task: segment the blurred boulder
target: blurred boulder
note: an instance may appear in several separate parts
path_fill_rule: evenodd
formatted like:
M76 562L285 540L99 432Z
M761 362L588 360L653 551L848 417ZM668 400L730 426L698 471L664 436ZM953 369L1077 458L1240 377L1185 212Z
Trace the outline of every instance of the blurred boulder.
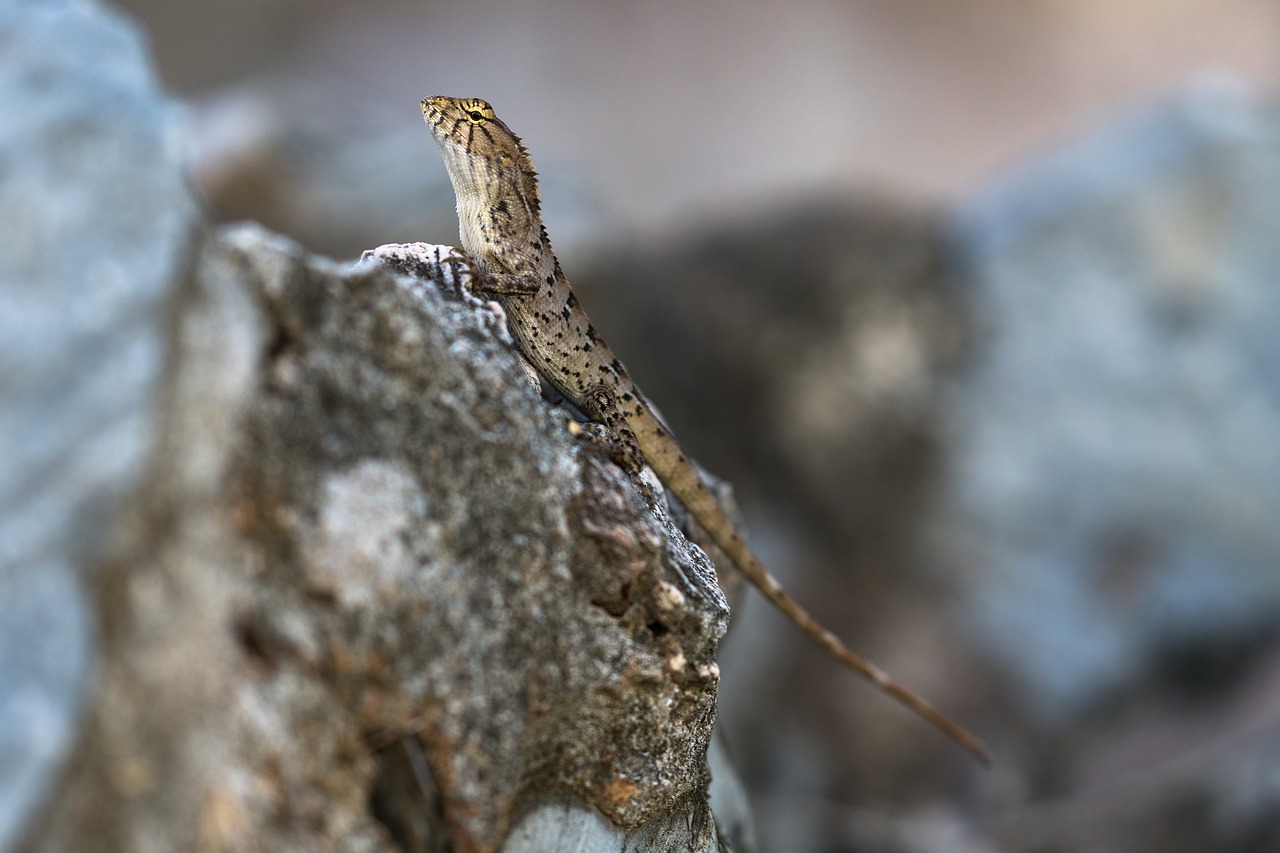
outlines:
M843 565L855 560L899 562L901 525L913 526L936 459L940 390L962 351L966 328L963 305L943 282L939 219L933 212L906 209L885 198L865 197L812 199L729 221L716 221L666 244L603 254L573 279L596 322L699 460L728 477L744 493L810 525Z
M92 3L54 0L46 3L0 2L0 41L6 48L0 70L0 221L0 406L0 677L0 850L12 845L76 736L76 721L91 676L96 622L85 584L102 565L108 534L140 482L157 438L157 399L165 366L169 313L196 216L175 148L175 108L159 95L141 37L127 22Z
M976 635L1018 686L1013 695L1043 723L1073 722L1133 684L1165 678L1192 692L1239 673L1280 616L1280 347L1276 321L1280 313L1280 112L1228 81L1206 80L1169 99L1141 109L1015 171L976 195L954 218L953 246L965 277L979 345L967 377L955 388L952 495L973 566L966 609Z
M217 218L226 222L248 217L297 240L313 251L339 257L354 257L367 247L397 240L456 239L457 225L452 190L428 132L420 120L417 103L408 100L389 116L375 105L342 111L332 109L334 81L283 74L258 78L194 102L188 110L192 175Z

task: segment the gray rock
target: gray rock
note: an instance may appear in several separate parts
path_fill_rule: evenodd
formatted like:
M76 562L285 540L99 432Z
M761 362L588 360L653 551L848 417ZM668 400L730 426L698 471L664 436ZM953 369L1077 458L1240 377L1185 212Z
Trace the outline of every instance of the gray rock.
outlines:
M546 851L575 850L612 851L623 853L640 850L688 850L700 853L717 853L726 849L717 842L715 829L706 802L691 802L688 807L672 810L674 819L661 825L649 826L633 833L612 824L595 811L579 805L567 804L541 806L530 813L516 825L503 848L503 853L542 853Z
M392 731L416 723L450 836L461 848L492 849L533 793L564 792L629 831L685 812L679 803L705 802L706 760L718 673L713 656L728 614L709 562L665 520L648 513L640 493L602 453L585 451L526 383L498 317L483 302L414 285L399 288L383 268L365 263L346 276L296 256L291 270L241 232L236 247L256 269L278 332L265 373L264 394L248 413L239 487L265 567L252 617L285 668L342 656L339 706L371 708L349 724ZM334 603L318 611L307 603L318 594Z
M0 71L3 243L0 252L0 549L0 850L396 849L498 850L512 826L593 828L583 850L727 850L708 805L710 743L719 675L715 655L729 615L710 563L597 447L572 439L564 420L527 385L499 316L435 267L407 279L370 260L352 268L307 255L296 245L251 226L213 232L199 226L174 148L173 109L154 88L137 33L88 3L45 3L0 10L0 31L13 59ZM747 838L746 808L732 785L716 799L732 818L733 837Z
M1275 325L1280 312L1280 114L1231 84L1205 82L1036 161L975 197L957 218L955 237L969 276L983 344L967 381L958 390L954 496L973 533L972 623L992 655L1015 676L1031 709L1044 720L1067 720L1095 706L1170 655L1197 649L1233 649L1268 628L1280 612L1280 432L1280 350Z
M203 246L180 304L161 437L143 492L120 537L118 564L102 580L102 672L63 783L30 842L31 850L290 849L413 850L499 850L509 829L569 834L590 850L727 850L707 805L708 757L718 675L714 656L729 615L709 562L596 446L577 441L524 380L499 316L430 266L417 269L437 280L399 278L372 260L351 269L307 255L292 243L247 225L218 233ZM720 800L737 838L748 838L742 799L731 783Z
M423 267L415 281L370 261L348 269L252 226L213 231L200 223L175 150L174 109L155 88L137 32L88 2L0 6L0 36L11 60L0 71L1 212L7 225L0 245L0 602L0 850L167 851L178 849L501 850L512 827L577 836L583 850L750 850L750 815L727 761L717 757L713 798L708 760L719 677L716 654L729 612L709 561L599 448L575 439L522 375L500 317L437 267Z
M0 222L0 414L0 671L0 850L10 847L69 744L91 665L92 619L78 577L101 562L105 531L139 480L155 437L155 399L164 363L166 310L195 216L175 151L173 109L157 92L141 38L117 16L87 2L0 3L0 38L6 57L0 68Z

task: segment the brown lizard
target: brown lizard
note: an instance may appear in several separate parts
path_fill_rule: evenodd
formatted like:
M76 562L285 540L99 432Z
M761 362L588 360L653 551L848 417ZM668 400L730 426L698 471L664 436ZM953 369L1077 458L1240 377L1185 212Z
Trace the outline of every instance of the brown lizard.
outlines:
M480 291L494 296L505 311L508 327L526 359L553 387L616 438L615 458L636 473L646 462L740 572L809 637L882 690L932 723L986 764L991 758L980 740L869 661L855 654L784 591L747 544L691 461L586 316L561 269L542 222L536 174L525 146L484 100L432 97L420 102L424 118L439 147L456 195L462 245L473 261Z

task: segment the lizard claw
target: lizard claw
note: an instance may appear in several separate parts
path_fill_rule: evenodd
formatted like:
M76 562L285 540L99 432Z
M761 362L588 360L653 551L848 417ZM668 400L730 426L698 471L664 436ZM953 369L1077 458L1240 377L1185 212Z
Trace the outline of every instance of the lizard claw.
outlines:
M418 279L452 287L460 292L471 289L481 276L480 272L469 255L452 246L419 242L401 244L386 244L364 251L360 260L374 259L398 272Z

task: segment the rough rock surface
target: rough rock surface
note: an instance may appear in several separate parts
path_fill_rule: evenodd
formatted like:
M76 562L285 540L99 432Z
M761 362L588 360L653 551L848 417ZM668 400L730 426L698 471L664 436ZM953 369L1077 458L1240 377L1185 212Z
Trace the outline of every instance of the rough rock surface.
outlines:
M367 260L349 272L253 227L213 234L195 260L196 279L183 294L163 437L154 469L100 584L104 625L100 681L62 790L49 806L30 848L164 850L199 843L217 849L387 849L392 840L411 850L448 840L458 850L497 850L509 826L558 826L554 815L596 810L592 849L721 849L707 802L707 750L715 710L716 646L728 615L710 564L600 451L571 437L563 420L527 386L492 309L469 297L408 281Z
M718 758L715 803L731 818L721 827L710 810L708 758L719 678L715 655L729 613L709 562L596 446L571 437L566 415L539 399L521 372L498 314L461 291L447 268L413 281L369 260L354 266L321 260L253 225L215 230L198 221L174 141L171 106L155 89L137 33L93 4L67 1L0 9L11 61L0 67L0 102L6 106L0 207L9 212L0 261L0 437L6 447L0 494L0 850L497 850L560 834L586 851L751 849L744 804Z
M446 817L458 836L485 848L495 842L526 791L564 785L622 826L635 827L706 785L704 753L714 713L715 646L728 612L706 559L648 511L638 491L601 456L583 449L523 380L498 317L474 299L446 300L430 289L388 288L389 274L368 262L347 279L301 267L278 275L269 260L260 267L276 330L262 400L248 412L239 488L244 492L238 517L267 548L257 605L247 619L268 657L299 655L308 666L335 666L347 706L363 709L365 730L419 728ZM317 594L334 605L304 637L293 636Z

